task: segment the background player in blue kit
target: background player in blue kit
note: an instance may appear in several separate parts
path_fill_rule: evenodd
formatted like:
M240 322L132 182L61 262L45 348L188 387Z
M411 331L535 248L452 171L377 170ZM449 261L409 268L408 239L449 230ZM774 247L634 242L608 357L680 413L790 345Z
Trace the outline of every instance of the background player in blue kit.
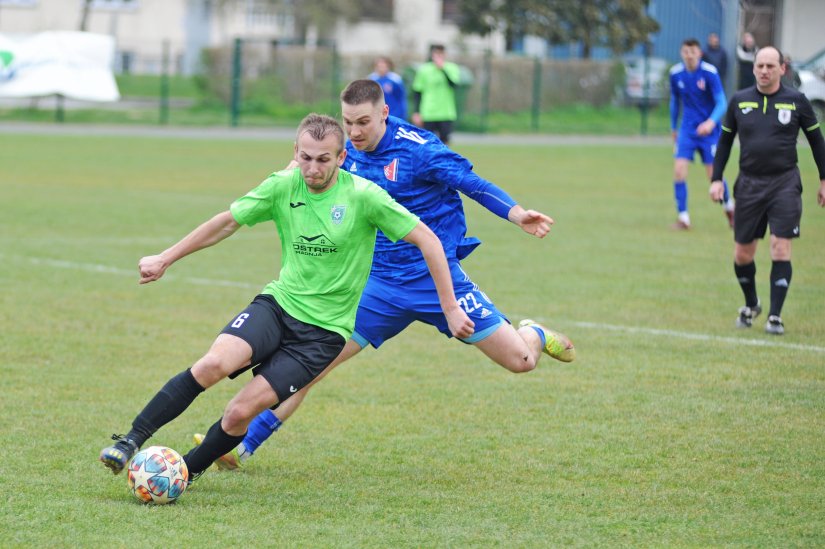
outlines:
M473 345L498 364L515 373L533 371L543 351L556 359L568 362L575 358L575 351L568 337L528 320L523 320L517 330L461 268L460 260L468 256L480 243L479 239L466 237L466 223L460 191L478 202L493 213L513 223L529 234L542 238L548 234L553 220L540 212L524 209L498 187L474 173L470 162L444 145L434 134L390 116L380 86L370 80L355 80L341 94L344 128L349 138L344 169L376 183L429 226L441 240L452 271L456 298L474 324L474 335L461 340ZM415 321L427 323L449 336L444 316L438 307L432 279L424 268L421 254L414 247L393 243L378 232L372 270L358 308L354 333L340 354L318 379L369 344L376 348ZM224 468L235 469L294 412L306 394L308 386L280 405L276 411L266 410L251 422L246 439L232 452L215 463Z
M707 176L711 176L716 146L720 133L720 121L726 110L726 97L717 69L711 64L701 61L702 53L698 40L690 38L683 41L680 51L682 62L673 66L670 71L670 85L671 93L670 106L671 128L675 146L674 159L674 193L678 216L673 228L686 231L691 226L688 205L687 177L689 165L698 151L706 168ZM723 205L729 222L732 226L734 205L728 190L727 183L724 183ZM681 124L678 123L681 109Z
M393 63L391 59L382 55L376 59L374 67L374 72L369 75L368 78L375 81L382 87L386 104L388 105L390 114L403 120L407 120L407 96L404 84L403 79L400 75L393 71Z

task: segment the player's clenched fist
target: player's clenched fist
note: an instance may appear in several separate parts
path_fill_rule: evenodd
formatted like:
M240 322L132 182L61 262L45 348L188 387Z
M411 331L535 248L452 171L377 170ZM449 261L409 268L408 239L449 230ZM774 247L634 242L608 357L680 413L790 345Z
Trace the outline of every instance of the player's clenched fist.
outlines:
M139 262L140 284L144 284L159 279L164 273L167 266L161 255L154 255L141 258Z

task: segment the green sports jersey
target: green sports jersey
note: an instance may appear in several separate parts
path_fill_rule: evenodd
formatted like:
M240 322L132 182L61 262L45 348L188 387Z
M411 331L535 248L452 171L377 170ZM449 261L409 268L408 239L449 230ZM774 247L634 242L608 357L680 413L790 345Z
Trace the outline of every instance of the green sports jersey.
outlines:
M413 82L412 89L421 94L419 112L424 122L437 121L455 121L457 117L455 89L447 80L447 75L455 84L460 81L460 69L456 63L446 62L442 71L433 62L427 62L420 66L417 71Z
M347 340L351 335L359 300L370 271L377 228L393 241L403 238L418 224L418 218L396 202L378 185L340 169L336 185L321 194L309 193L299 168L273 173L256 188L231 204L230 211L237 223L251 226L264 221L275 221L282 246L282 267L278 278L265 286L263 293L272 295L285 311L296 319L339 333Z

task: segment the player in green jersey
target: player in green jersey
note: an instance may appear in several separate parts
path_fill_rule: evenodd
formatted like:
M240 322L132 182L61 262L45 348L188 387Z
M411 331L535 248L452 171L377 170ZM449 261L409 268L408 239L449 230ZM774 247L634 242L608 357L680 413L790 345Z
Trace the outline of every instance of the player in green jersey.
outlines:
M420 248L438 290L440 304L455 337L470 337L474 325L455 299L450 270L440 241L431 230L374 183L339 169L346 156L343 128L331 117L312 114L305 118L298 129L294 155L299 168L274 173L254 189L161 254L145 257L139 262L140 284L158 280L174 262L192 253L215 244L235 233L241 226L274 220L280 237L283 261L278 279L271 281L244 311L234 317L217 338L207 353L190 368L171 378L136 417L127 436L114 435L115 445L103 449L99 459L117 475L145 441L164 425L177 417L206 389L251 367L255 375L226 406L223 417L213 424L202 443L184 456L191 475L198 475L243 439L250 421L260 412L278 403L312 382L338 354L352 333L357 306L371 267L377 229L394 241L402 239Z
M412 117L413 123L437 134L439 138L445 145L449 144L453 126L457 118L457 110L455 89L459 85L460 75L460 69L458 65L446 60L446 48L440 44L433 44L430 50L430 60L420 66L416 73L412 86L413 94L414 111Z

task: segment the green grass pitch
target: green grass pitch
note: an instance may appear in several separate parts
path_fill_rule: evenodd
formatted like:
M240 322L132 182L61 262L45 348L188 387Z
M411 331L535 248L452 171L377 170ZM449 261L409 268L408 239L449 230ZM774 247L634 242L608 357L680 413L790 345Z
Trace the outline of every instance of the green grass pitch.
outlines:
M485 243L465 263L466 270L514 322L529 315L571 335L579 360L567 365L544 358L535 372L516 376L487 361L481 353L417 325L377 350L367 350L319 384L293 419L238 473L207 472L174 506L144 507L127 493L125 477L114 477L96 460L110 433L126 431L134 415L168 378L188 366L206 350L217 332L276 272L280 253L273 225L245 228L227 241L179 262L159 282L139 287L136 266L140 256L160 252L290 159L291 142L150 137L97 137L0 134L0 433L0 544L4 546L155 547L161 542L178 546L413 547L476 546L781 547L825 545L825 274L825 212L816 206L816 172L806 143L800 150L805 188L802 238L794 243L793 281L783 314L788 334L778 339L762 332L764 318L749 332L732 326L742 297L732 271L732 238L720 207L709 202L702 168L693 165L689 180L692 232L672 232L671 150L666 144L594 146L455 145L484 175L507 189L523 206L547 212L557 221L549 237L540 242L466 201L470 232ZM223 382L200 397L184 415L158 432L151 442L188 451L192 434L213 424L241 383ZM759 293L767 303L770 263L765 242L757 255Z

